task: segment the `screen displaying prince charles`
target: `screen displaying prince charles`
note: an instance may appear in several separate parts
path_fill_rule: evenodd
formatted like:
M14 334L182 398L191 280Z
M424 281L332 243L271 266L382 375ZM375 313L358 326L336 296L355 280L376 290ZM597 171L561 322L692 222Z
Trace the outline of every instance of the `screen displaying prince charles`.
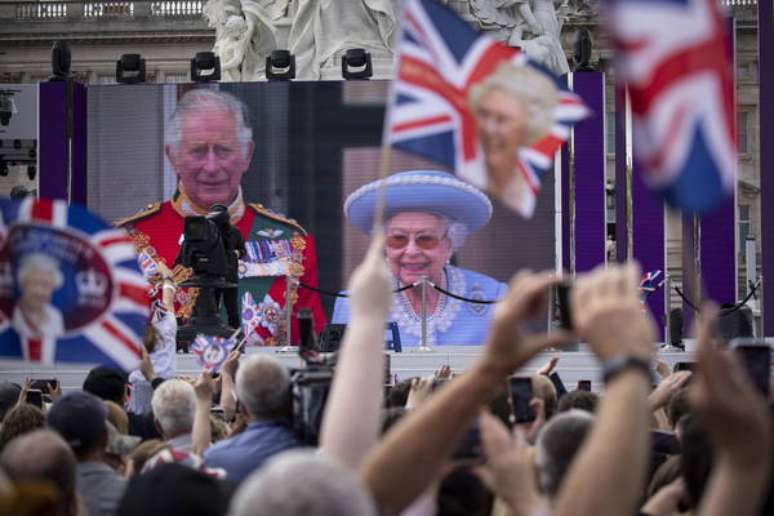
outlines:
M408 171L366 184L355 191L346 199L344 210L349 223L365 233L371 233L380 190L384 188L385 210L385 257L394 276L396 289L419 282L424 278L446 291L468 300L487 301L499 300L507 289L505 284L483 274L451 265L452 256L463 246L468 235L484 227L492 216L492 204L486 195L474 187L445 172L431 171ZM427 345L481 345L484 341L494 308L492 304L468 302L427 286L426 295ZM396 294L390 317L398 325L403 346L417 346L421 344L422 322L422 289L416 285ZM339 297L336 303L332 319L333 323L347 323L350 310L348 298Z
M244 241L245 255L239 263L239 299L244 303L246 298L257 312L249 329L251 343L265 345L280 345L288 341L283 314L288 292L292 303L292 313L308 308L312 312L315 332L319 333L325 325L326 319L319 295L312 290L293 288L296 282L315 287L318 283L314 237L296 222L266 208L260 204L245 202L242 193L242 177L249 167L255 147L247 110L241 101L229 93L208 89L194 89L181 96L165 128L164 152L177 178L177 189L170 200L152 204L138 213L117 223L127 229L135 242L144 272L150 278L173 274L178 282L186 278L180 267L173 267L179 252L185 217L207 215L215 205L225 206L230 222L240 233ZM190 289L180 289L175 300L176 315L184 319L190 316L197 294ZM299 334L297 319L292 318L292 343L298 342ZM288 277L294 279L288 291Z

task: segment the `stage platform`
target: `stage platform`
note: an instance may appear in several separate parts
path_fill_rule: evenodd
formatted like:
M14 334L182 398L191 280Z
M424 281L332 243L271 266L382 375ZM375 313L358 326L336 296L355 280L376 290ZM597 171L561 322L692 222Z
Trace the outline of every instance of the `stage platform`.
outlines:
M390 353L392 374L401 380L415 376L430 375L441 366L449 365L455 373L465 371L474 361L480 352L480 347L464 346L444 346L435 348L430 352L413 351L409 348L400 353ZM557 369L568 389L573 389L578 380L591 380L593 390L601 390L600 369L596 357L581 345L581 351L559 351L542 353L529 362L519 373L525 374L533 372L553 356L559 356L560 360ZM27 377L42 378L59 378L65 391L80 388L91 366L64 365L54 366L37 366L24 362L0 361L0 379L20 383ZM260 353L271 354L288 367L301 368L303 364L295 352L281 352L279 348L249 348L247 354ZM195 376L199 371L195 356L191 354L178 354L178 371L180 375ZM677 362L694 360L691 353L672 351L660 351L659 358L671 367Z

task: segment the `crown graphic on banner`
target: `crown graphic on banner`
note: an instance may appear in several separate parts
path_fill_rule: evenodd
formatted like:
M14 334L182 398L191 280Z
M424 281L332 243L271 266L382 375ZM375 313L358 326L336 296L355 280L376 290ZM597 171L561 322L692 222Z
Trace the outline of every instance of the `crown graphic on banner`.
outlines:
M103 297L108 287L108 281L104 274L98 273L93 269L89 269L86 271L80 272L75 276L75 280L78 291L81 296L96 297Z

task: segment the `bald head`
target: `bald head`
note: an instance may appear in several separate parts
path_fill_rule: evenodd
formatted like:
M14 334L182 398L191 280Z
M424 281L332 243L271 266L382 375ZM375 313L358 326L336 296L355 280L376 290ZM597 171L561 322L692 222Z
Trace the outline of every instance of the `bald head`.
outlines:
M4 449L0 457L0 465L13 482L33 482L48 481L57 487L60 492L63 507L74 507L75 493L76 458L69 445L56 432L49 430L37 430L21 436L11 441Z

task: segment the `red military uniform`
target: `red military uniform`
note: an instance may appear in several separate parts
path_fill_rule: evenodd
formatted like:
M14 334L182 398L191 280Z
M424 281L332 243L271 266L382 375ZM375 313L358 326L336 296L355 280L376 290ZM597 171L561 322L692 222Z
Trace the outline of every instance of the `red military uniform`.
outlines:
M240 263L240 270L250 269L247 277L240 278L240 291L250 293L257 305L256 332L266 345L282 345L285 341L284 309L287 283L285 274L295 277L303 284L318 287L317 259L313 237L294 221L271 211L258 204L248 204L232 222L244 238L248 256L247 263ZM150 205L144 210L116 224L129 231L136 244L142 265L160 261L172 270L179 251L184 225L184 215L172 201ZM326 323L325 313L318 293L302 287L291 292L294 314L303 309L310 309L313 316L315 333L321 332ZM190 315L195 299L195 289L180 289L175 300L178 316L185 318ZM292 342L297 344L299 337L297 317L292 318ZM176 267L175 276L178 280L187 277L182 267Z

